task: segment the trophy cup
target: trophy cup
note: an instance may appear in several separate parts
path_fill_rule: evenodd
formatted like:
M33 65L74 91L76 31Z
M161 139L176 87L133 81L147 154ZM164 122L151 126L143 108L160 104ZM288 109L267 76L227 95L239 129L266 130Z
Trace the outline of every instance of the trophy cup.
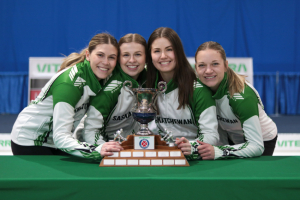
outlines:
M125 138L121 136L123 130L121 128L114 136L114 140L119 142L124 149L119 152L114 152L114 155L110 156L106 156L101 160L100 166L190 166L182 152L174 144L172 133L165 130L165 135L162 139L160 135L154 135L148 127L148 123L155 119L156 115L156 102L159 95L165 92L167 88L167 84L162 81L158 83L158 89L150 88L132 88L132 84L131 81L124 81L123 86L124 90L128 92L135 97L136 101L131 110L132 115L135 120L140 123L141 127L138 132L133 135L129 135Z
M132 83L129 81L124 81L123 86L124 90L131 93L131 95L135 97L137 103L133 106L131 110L133 118L141 124L141 128L140 129L136 134L137 135L142 135L144 136L149 135L153 135L153 133L149 130L148 125L148 123L155 119L156 115L156 109L155 105L157 100L158 95L163 93L166 91L167 87L166 83L162 81L158 83L158 89L150 88L133 88L132 90ZM129 89L126 88L127 85Z

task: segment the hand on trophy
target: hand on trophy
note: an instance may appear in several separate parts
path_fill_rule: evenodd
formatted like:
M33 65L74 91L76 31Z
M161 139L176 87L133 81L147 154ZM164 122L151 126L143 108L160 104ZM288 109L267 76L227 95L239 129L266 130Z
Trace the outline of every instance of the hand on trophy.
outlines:
M106 156L110 156L113 155L113 152L118 152L122 150L124 150L122 146L121 146L119 142L114 141L110 141L103 144L103 145L100 153L102 157Z
M182 151L184 155L190 155L192 154L191 150L192 150L190 142L184 137L180 137L182 138L176 138L175 144L177 144L177 147Z

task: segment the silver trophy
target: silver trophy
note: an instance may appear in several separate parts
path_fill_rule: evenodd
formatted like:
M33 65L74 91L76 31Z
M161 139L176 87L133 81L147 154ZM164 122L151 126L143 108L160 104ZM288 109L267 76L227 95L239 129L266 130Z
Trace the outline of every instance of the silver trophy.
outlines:
M126 141L128 140L121 135L123 133L123 129L121 129L117 131L116 132L114 135L114 141L120 140L118 141L121 145L121 141Z
M132 82L130 81L124 81L123 86L124 90L128 92L133 96L136 98L136 102L134 106L133 106L131 110L133 118L141 124L141 128L140 129L136 134L137 135L142 135L144 136L149 135L153 135L153 133L149 130L148 125L148 123L155 119L156 115L156 103L158 95L163 93L165 92L167 88L167 84L166 83L162 81L158 83L158 89L150 88L132 88Z

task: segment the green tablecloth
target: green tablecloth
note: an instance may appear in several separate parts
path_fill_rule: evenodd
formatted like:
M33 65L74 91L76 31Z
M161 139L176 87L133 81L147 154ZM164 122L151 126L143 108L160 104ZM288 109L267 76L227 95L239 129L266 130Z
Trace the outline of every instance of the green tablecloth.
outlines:
M300 199L300 157L266 157L212 161L190 161L190 167L99 167L99 163L91 161L86 159L66 156L0 156L0 199L16 199L20 200L29 199L112 199L179 199L183 200L188 199L294 199Z

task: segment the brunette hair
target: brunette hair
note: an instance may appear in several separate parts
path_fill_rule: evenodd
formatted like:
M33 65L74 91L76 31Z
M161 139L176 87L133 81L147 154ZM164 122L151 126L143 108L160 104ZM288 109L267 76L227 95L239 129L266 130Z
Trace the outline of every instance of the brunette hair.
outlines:
M84 61L86 57L86 50L87 50L91 53L96 47L97 45L102 44L111 44L118 50L119 50L118 43L116 39L111 35L107 33L102 33L95 35L90 41L88 47L84 48L80 53L72 53L67 57L66 57L61 65L60 69L57 71L60 71L68 67L72 66L76 64Z
M245 86L245 76L241 75L239 75L235 72L228 66L226 64L226 55L225 51L222 46L218 43L213 41L209 41L200 45L197 50L195 54L195 62L197 63L196 57L197 57L198 52L203 50L210 49L214 50L220 53L222 59L223 59L227 74L228 88L230 96L231 98L234 94L235 93L239 93L243 91Z
M178 101L180 106L176 109L185 108L185 105L188 105L190 100L193 95L194 87L193 89L194 82L197 79L194 71L187 59L185 54L181 40L177 33L173 29L166 27L160 27L155 30L150 36L148 40L148 54L147 59L148 57L147 68L147 87L153 88L155 85L156 75L158 70L155 67L152 62L151 51L152 45L155 40L159 38L166 38L171 44L174 52L176 64L173 80L178 86L179 92Z

